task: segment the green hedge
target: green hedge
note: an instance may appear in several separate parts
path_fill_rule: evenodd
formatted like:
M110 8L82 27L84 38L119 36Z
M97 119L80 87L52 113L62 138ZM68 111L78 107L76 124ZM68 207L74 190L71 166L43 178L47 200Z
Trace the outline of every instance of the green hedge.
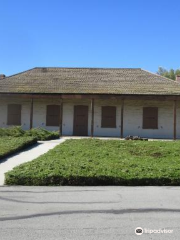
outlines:
M44 129L41 129L36 128L26 131L25 132L25 136L32 136L37 138L37 140L46 141L44 140L49 140L58 139L59 137L59 133L54 131L48 131Z
M150 142L140 141L128 141L108 140L86 139L82 139L78 140L67 140L45 154L30 162L22 164L6 174L6 184L13 185L35 185L40 186L51 185L69 185L78 186L90 185L94 186L99 185L127 185L131 186L156 185L180 185L180 141L173 142L157 141Z
M59 133L57 132L51 132L44 129L42 129L38 128L25 131L20 127L12 127L8 128L0 128L0 160L5 157L6 157L23 149L34 144L39 140L43 141L47 140L58 139L59 137Z
M85 176L62 176L56 175L48 176L42 175L41 177L37 176L14 175L15 174L10 173L6 173L6 177L5 184L10 185L15 185L36 186L112 186L110 185L117 186L179 186L180 184L180 178L176 179L166 178L133 178L129 179L116 177L102 176L87 177Z
M58 139L59 137L59 133L54 131L48 131L44 129L38 128L34 128L30 130L25 131L20 127L12 127L8 128L1 128L0 131L0 137L8 136L15 137L25 137L25 136L37 138L35 139L43 141L45 140Z
M36 143L37 143L37 139L33 137L16 137L6 136L4 137L0 137L0 160L4 159L3 158L15 153L19 151Z

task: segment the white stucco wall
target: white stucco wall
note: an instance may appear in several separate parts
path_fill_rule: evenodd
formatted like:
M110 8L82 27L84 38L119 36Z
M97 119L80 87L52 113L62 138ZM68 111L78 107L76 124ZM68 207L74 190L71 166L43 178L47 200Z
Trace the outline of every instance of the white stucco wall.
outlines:
M177 124L176 126L177 134L177 138L180 139L180 102L177 102L177 116L176 120Z
M128 135L138 135L143 137L154 138L173 138L173 101L142 101L126 100L124 103L124 137ZM121 101L113 100L112 101L106 100L95 100L94 117L94 136L105 136L120 137L121 126ZM88 117L88 135L90 135L91 129L91 105L90 100L64 100L63 109L63 135L73 135L73 127L74 105L87 105L89 110ZM16 103L18 104L22 104L22 128L26 130L30 127L30 99L7 99L0 99L0 127L7 127L7 105ZM58 99L46 99L48 100L40 99L34 100L33 123L33 127L39 127L44 128L48 130L59 130L59 127L46 127L46 105L51 104L59 104ZM142 121L143 107L158 107L158 129L150 130L146 129L142 129ZM116 128L101 128L101 106L116 106ZM177 138L180 138L180 102L177 105Z
M9 98L11 99L6 98L8 99L0 99L0 127L3 128L10 127L7 124L7 110L8 104L20 104L22 105L21 116L21 121L22 127L24 130L28 130L30 127L30 101L23 98L23 104L21 99L14 98L14 99Z
M128 135L137 135L142 137L155 138L173 138L173 102L163 101L134 101L130 100L132 101L125 101L124 106L124 137ZM143 120L143 107L158 107L158 129L144 129L142 128ZM177 115L179 115L180 111L179 110Z

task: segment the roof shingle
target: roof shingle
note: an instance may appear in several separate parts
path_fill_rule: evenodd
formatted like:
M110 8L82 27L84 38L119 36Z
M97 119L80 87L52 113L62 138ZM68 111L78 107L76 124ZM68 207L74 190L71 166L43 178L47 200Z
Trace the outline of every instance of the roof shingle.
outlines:
M57 93L68 94L130 94L153 95L180 95L180 84L174 81L138 68L137 69L123 68L35 68L0 80L0 93L40 93L53 94Z

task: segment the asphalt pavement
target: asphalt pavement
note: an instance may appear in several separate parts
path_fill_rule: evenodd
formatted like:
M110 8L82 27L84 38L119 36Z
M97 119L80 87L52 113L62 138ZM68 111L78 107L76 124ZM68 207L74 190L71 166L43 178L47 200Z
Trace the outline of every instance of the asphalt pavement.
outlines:
M116 240L120 239L124 240L139 239L180 239L180 187L20 187L10 187L2 186L0 189L0 240L62 240L66 239L77 240L110 240L112 239ZM136 231L142 235L137 235L134 230L138 227L142 229Z

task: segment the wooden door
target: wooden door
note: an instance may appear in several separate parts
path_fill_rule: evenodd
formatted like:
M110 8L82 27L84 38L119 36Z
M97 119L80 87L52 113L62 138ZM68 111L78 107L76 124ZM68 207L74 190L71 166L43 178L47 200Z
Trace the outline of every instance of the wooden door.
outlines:
M74 106L74 126L73 135L78 136L87 136L88 134L88 106L79 105L75 105L77 106Z

